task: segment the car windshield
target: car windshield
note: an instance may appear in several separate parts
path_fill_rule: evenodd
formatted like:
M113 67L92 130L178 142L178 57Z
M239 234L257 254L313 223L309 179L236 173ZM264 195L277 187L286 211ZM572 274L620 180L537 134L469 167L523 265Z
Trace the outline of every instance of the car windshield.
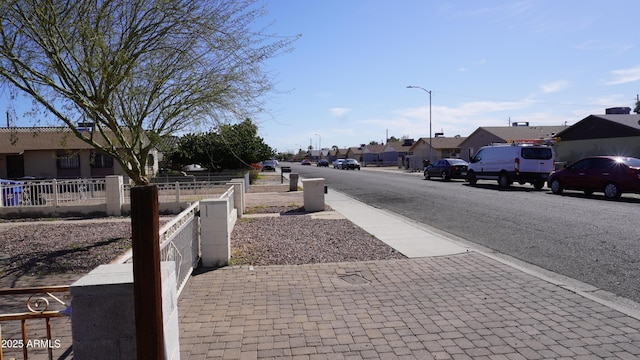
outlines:
M458 159L452 159L454 160L449 160L449 163L452 165L467 165L467 164L464 160Z
M272 166L275 165L275 161L271 160L267 160L263 162L264 165L268 165Z
M640 159L628 157L623 157L619 158L616 158L616 161L619 162L623 163L628 166L635 167L640 167Z

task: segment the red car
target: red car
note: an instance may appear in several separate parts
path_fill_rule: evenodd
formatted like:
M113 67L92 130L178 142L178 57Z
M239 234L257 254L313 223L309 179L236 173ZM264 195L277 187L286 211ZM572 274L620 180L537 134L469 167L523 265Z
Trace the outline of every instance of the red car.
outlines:
M561 194L565 190L579 190L584 192L585 194L590 195L594 192L603 192L605 197L609 199L616 199L620 197L623 192L640 193L640 159L629 157L607 156L594 156L581 159L569 165L563 169L552 172L549 176L548 181L548 185L554 194Z

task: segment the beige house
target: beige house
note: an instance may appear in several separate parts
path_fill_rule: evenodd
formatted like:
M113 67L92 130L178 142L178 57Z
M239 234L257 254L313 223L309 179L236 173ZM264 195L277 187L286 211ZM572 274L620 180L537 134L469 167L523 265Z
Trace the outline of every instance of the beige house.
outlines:
M560 140L556 145L556 161L563 163L568 163L578 160L583 157L598 155L619 155L640 158L640 115L627 113L621 114L610 113L602 115L591 115L557 134Z
M40 178L72 179L79 178L98 178L110 175L127 175L113 158L96 150L91 146L76 137L68 128L54 127L6 127L0 129L0 178L7 179L17 179L29 176ZM158 168L158 154L155 150L149 157L147 172L154 175Z
M460 143L466 139L465 137L455 136L457 137L447 137L421 138L412 145L410 149L411 157L410 155L408 168L415 170L422 170L431 157L431 163L442 158L460 158Z

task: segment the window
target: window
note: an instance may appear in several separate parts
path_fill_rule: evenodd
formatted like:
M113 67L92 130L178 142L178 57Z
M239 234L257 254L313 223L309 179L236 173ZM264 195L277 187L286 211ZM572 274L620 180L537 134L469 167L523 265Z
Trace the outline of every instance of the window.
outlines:
M57 169L76 169L80 167L79 153L69 153L65 152L63 153L58 153L56 159Z
M112 168L113 166L113 159L111 156L101 153L96 152L92 152L91 155L91 167L94 168Z
M522 147L521 154L522 158L527 159L535 159L548 160L552 158L552 152L550 148L535 148Z

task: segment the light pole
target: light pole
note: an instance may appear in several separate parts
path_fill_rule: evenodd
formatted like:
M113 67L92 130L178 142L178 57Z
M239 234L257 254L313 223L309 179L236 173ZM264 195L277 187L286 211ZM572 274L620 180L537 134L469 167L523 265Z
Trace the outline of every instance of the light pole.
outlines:
M423 87L410 85L406 87L409 88L415 88L420 89L428 93L429 95L429 164L433 163L432 162L432 128L431 107L431 96L432 92L429 90L424 89Z
M319 137L319 142L318 149L321 150L322 150L321 143L321 138L320 134L316 133L315 135Z

